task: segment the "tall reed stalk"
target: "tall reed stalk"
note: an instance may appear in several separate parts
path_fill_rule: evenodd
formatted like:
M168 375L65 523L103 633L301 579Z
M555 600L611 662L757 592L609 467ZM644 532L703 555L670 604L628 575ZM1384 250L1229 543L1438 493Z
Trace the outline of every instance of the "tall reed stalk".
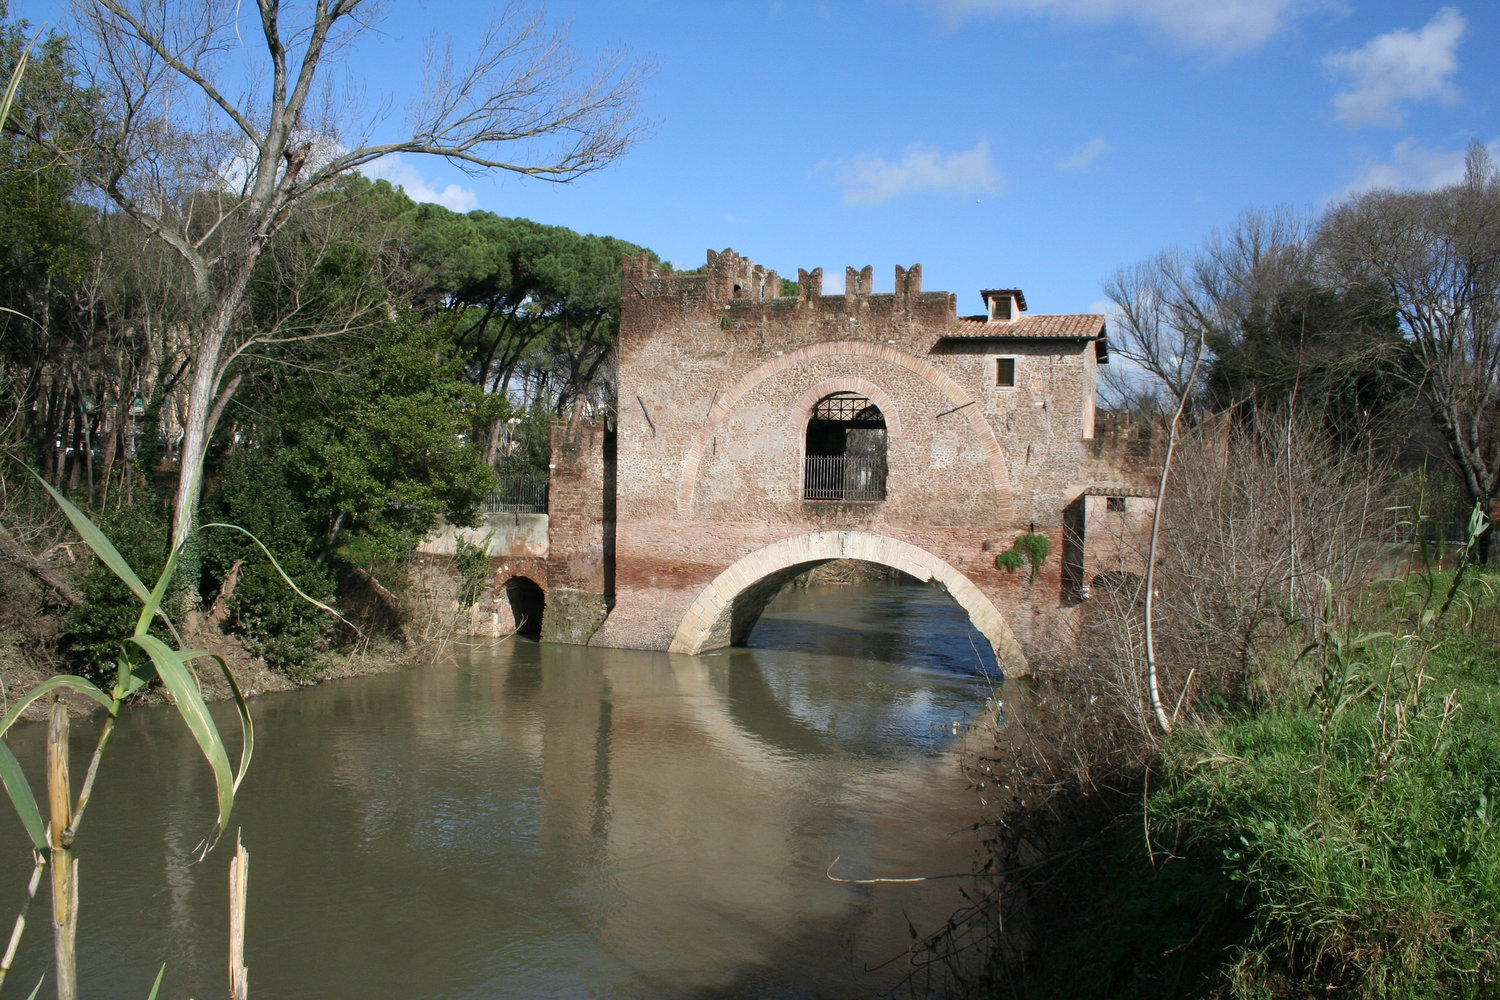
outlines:
M174 548L154 586L148 589L106 535L81 511L28 466L12 456L46 490L99 560L126 584L142 606L132 634L120 637L113 684L108 693L89 679L64 674L49 679L22 695L0 721L0 780L31 841L34 855L33 877L0 969L0 987L13 959L42 871L50 865L58 1000L76 1000L76 937L79 879L72 847L91 796L102 756L111 739L121 706L132 695L159 681L195 741L214 775L218 812L214 827L199 846L200 856L208 851L226 827L237 791L254 751L253 727L244 696L222 656L206 650L188 649L162 607L177 569L182 546ZM50 824L45 825L30 783L3 737L32 705L50 696L46 784ZM104 708L107 716L77 796L73 797L69 767L69 730L66 706L58 697L65 692L85 697ZM208 709L192 665L200 659L211 659L218 667L233 697L242 734L238 766L232 766L226 744ZM292 590L309 602L336 615L333 609L300 591L256 537L233 525L205 524L196 530L225 529L241 532L251 539ZM149 630L160 622L174 641L170 644ZM243 878L238 905L243 914Z

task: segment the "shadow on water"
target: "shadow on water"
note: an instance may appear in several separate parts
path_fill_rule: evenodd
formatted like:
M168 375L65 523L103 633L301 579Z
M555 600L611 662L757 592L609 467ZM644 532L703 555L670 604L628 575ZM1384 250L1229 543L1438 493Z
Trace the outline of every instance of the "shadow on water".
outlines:
M914 583L882 582L833 587L783 590L769 605L746 642L748 648L812 650L859 660L978 674L998 679L996 660L986 639L969 623L962 609L939 587Z
M701 657L509 642L461 654L455 662L254 700L258 751L234 814L252 856L247 955L254 995L341 998L592 996L726 1000L737 997L828 998L879 994L900 971L865 971L903 952L910 920L927 927L955 911L962 880L875 886L830 881L829 865L848 878L951 874L970 871L975 806L956 761L954 724L972 717L989 689L950 598L920 587L862 587L787 594L768 610L749 647ZM163 996L221 993L227 851L192 865L191 849L213 821L212 783L172 713L143 710L122 717L82 839L82 979L89 993L143 996L160 961L169 963ZM14 820L0 824L0 901L18 899L29 867L24 835ZM47 960L49 913L39 899L14 977L33 984ZM12 741L28 768L41 759L39 726Z
M713 654L728 659L730 707L737 717L753 719L763 737L786 748L815 753L830 749L879 756L940 748L999 680L994 653L951 598L938 588L896 583L875 583L850 586L784 590L768 607L744 647Z

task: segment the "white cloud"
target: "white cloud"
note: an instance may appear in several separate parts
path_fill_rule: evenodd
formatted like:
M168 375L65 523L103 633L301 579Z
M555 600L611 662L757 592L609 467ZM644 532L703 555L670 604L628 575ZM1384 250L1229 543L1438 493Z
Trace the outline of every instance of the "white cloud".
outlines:
M1465 174L1467 146L1449 150L1434 150L1426 148L1413 139L1406 139L1395 146L1387 160L1370 159L1365 162L1354 180L1328 202L1333 203L1363 192L1379 188L1431 190L1458 183ZM1500 161L1500 138L1486 143L1492 157Z
M952 196L969 196L1001 193L1005 179L994 163L987 142L981 141L971 150L944 154L923 145L912 145L899 161L893 162L881 156L861 156L819 164L820 168L833 170L844 190L844 200L851 204L875 204L913 193L928 192Z
M951 18L958 19L975 14L1013 14L1050 15L1069 20L1085 22L1109 22L1129 17L1185 46L1211 50L1224 54L1259 48L1293 18L1315 7L1334 6L1332 0L928 0Z
M1435 98L1454 102L1458 95L1451 82L1459 67L1456 50L1467 29L1467 22L1455 7L1443 7L1418 33L1404 27L1373 38L1359 49L1336 52L1324 58L1324 66L1349 79L1351 85L1333 97L1339 119L1352 126L1367 124L1399 125L1405 118L1407 102Z
M1092 167L1099 157L1113 149L1112 145L1104 137L1096 137L1075 152L1058 160L1055 165L1061 171L1081 171Z
M474 190L450 183L439 190L423 177L419 171L398 154L393 154L375 161L362 168L361 173L373 179L383 179L402 188L409 197L420 203L436 203L455 212L465 213L478 208L478 197Z

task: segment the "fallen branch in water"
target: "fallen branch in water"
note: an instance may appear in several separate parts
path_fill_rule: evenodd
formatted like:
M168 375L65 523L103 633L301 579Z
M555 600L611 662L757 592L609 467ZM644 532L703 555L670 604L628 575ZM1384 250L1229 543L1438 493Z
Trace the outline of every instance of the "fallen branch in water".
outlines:
M834 876L832 872L841 859L841 855L836 857L827 869L826 876L831 881L848 884L892 884L915 883L933 880L979 877L987 876L992 877L998 877L1005 873L972 872L904 878L889 878L851 879Z

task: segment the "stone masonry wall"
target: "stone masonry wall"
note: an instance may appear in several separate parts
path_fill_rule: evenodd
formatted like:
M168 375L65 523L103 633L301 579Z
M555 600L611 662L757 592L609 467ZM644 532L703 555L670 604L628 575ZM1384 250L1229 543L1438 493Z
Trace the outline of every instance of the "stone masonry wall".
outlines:
M1023 648L1037 649L1036 637L1070 624L1061 571L1063 511L1099 473L1084 440L1093 436L1093 341L974 337L951 339L960 330L950 293L921 291L921 268L897 269L894 294L869 294L871 269L847 272L845 295L821 295L821 272L801 272L798 296L777 298L778 276L728 251L710 256L703 275L659 275L643 257L626 262L618 357L614 610L591 641L605 645L666 649L687 607L723 570L755 551L797 535L847 529L894 538L925 550L958 570L994 603ZM873 504L802 500L805 425L816 401L834 392L855 392L876 402L887 422L888 462L887 500ZM1030 528L1050 536L1054 554L1036 579L995 569L993 556ZM566 587L603 595L603 582L587 558ZM566 528L553 508L552 568L571 558L559 551L559 529L583 539L584 524ZM995 386L996 356L1016 358L1015 387ZM558 498L566 462L557 459L552 496ZM553 593L563 579L552 569Z

